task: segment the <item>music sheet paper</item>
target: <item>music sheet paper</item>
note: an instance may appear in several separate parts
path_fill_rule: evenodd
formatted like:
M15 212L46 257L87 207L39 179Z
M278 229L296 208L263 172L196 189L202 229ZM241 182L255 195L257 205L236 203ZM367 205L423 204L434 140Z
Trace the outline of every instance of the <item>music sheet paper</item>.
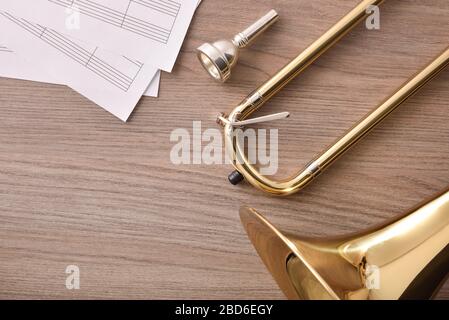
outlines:
M32 65L15 53L10 49L4 46L0 45L0 77L4 77L11 78L34 81L57 84L61 84L54 78L48 74L42 72L37 68Z
M0 77L19 79L54 84L64 85L68 82L63 80L65 73L60 74L60 81L58 81L47 73L40 70L26 60L5 46L0 45ZM158 71L152 80L144 94L145 96L154 97L158 96L160 81L160 71Z
M158 71L155 67L104 50L92 45L73 40L51 29L17 18L6 12L0 11L0 41L30 63L41 72L55 78L58 83L64 83L124 121L126 121L137 103Z
M145 96L154 97L158 97L159 93L160 84L161 72L160 70L157 70L156 74L151 81L148 87L144 93L143 95Z
M3 0L0 6L0 10L6 11L14 15L46 26L56 31L97 45L102 48L128 56L168 72L171 72L195 10L198 4L198 0L109 0L105 1L95 0L21 0L7 1Z

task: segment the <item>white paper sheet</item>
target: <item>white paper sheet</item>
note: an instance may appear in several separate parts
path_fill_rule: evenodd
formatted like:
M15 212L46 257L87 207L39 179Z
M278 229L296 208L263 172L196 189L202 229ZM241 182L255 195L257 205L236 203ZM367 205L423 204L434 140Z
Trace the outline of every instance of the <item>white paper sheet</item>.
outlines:
M11 78L34 81L57 84L61 84L54 78L48 74L41 71L30 63L25 60L8 48L0 45L0 77L4 77Z
M159 93L160 84L161 72L162 71L158 70L152 81L150 83L147 89L144 94L144 96L154 97L158 97Z
M6 11L16 16L44 25L57 31L88 42L94 43L100 47L129 56L159 68L165 71L171 72L194 12L199 0L58 0L2 0L0 10Z
M126 121L137 103L158 71L155 67L106 51L92 45L76 42L55 31L13 16L5 12L0 12L0 41L34 66L42 73L46 73L55 78L58 83L64 83L124 121Z
M12 78L32 81L63 85L67 83L63 78L66 73L60 74L60 81L57 81L55 78L44 72L27 61L7 47L0 45L0 77ZM149 85L144 94L146 96L153 97L157 97L158 95L160 83L160 71L158 71Z

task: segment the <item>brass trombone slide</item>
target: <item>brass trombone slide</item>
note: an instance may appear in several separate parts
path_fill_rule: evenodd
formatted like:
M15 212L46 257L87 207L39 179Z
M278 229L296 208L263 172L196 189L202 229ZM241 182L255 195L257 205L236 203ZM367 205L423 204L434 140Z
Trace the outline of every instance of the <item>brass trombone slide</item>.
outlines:
M239 130L234 130L235 124L246 119L299 74L357 24L367 16L366 10L370 5L380 5L384 1L364 0L347 14L324 34L276 74L247 97L228 115L226 121L221 122L224 128L225 144L229 155L236 170L229 176L236 178L229 181L238 182L244 178L255 187L274 195L287 195L297 192L308 184L324 170L332 164L335 160L369 132L388 115L447 66L449 62L449 47L419 72L400 87L374 110L363 118L332 145L312 161L301 171L290 179L277 181L264 176L248 161L243 148L239 142Z

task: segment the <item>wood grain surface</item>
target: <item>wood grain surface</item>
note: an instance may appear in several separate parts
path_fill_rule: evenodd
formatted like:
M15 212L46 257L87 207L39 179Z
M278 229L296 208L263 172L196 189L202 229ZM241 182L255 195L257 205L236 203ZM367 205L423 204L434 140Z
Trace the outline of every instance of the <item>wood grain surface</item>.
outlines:
M202 129L216 128L215 117L218 112L231 110L240 100L324 32L356 4L359 0L339 0L227 1L205 0L198 9L173 73L163 74L159 99L143 98L126 125L67 87L0 78L0 298L112 298L163 299L167 298L284 299L283 295L261 262L240 224L238 210L241 205L256 207L281 229L309 236L324 236L346 233L365 228L401 213L449 185L449 69L443 72L393 114L304 191L287 198L270 197L245 184L233 186L227 182L228 165L175 165L170 162L170 134L176 127L191 130L193 121L202 121ZM291 118L265 126L279 128L280 176L294 173L449 44L449 2L445 0L385 1L381 8L381 29L368 31L362 23L276 97L259 114L290 110ZM210 80L196 59L195 48L204 42L230 36L272 8L279 10L281 20L251 48L243 52L230 82L223 86ZM81 273L81 290L67 290L65 268L71 264L79 265ZM449 299L449 283L442 288L437 298Z

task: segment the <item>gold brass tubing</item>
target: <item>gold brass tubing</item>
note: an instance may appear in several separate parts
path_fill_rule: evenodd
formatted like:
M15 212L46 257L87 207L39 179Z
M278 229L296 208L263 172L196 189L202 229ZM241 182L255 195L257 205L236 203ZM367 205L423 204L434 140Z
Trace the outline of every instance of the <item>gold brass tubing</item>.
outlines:
M385 0L364 0L354 8L319 38L293 60L285 66L268 81L259 87L256 91L262 98L263 102L269 99L278 92L293 79L304 70L320 56L324 53L357 25L357 24L368 16L367 9L372 5L379 5Z
M449 62L449 46L442 53L421 71L414 76L404 84L392 95L366 116L362 119L351 129L294 177L290 179L282 181L276 181L268 178L260 174L255 167L250 164L244 154L244 151L238 143L238 137L232 132L233 130L230 125L225 126L226 138L226 146L231 148L229 154L233 156L233 164L238 171L253 185L258 188L269 193L279 195L287 195L298 191L308 184L315 177L365 135L408 98L447 66Z
M368 15L367 10L371 5L379 5L385 0L363 0L326 32L293 60L285 66L275 75L246 98L229 114L228 118L230 123L245 119L264 104L268 100L305 69L322 54L335 44L340 39ZM235 140L233 126L229 124L224 125L225 144L235 168L252 184L269 192L277 194L281 194L292 193L287 190L280 190L276 187L268 187L272 184L270 180L266 180L267 188L263 188L265 178L260 176L248 162L241 150L241 148ZM305 180L310 179L304 172L303 175Z
M407 99L446 67L449 62L449 46L440 55L421 71L404 84L390 97L374 110L370 113L323 153L312 165L317 167L322 171L350 147L363 137L373 128Z
M242 146L239 142L241 132L235 129L233 124L246 119L314 61L368 15L367 10L371 5L380 5L383 0L364 0L355 7L318 39L265 83L258 88L245 99L228 115L227 121L223 123L226 149L237 172L237 178L230 182L240 181L243 177L254 186L269 193L277 195L286 195L296 192L301 189L318 175L351 146L360 139L403 102L446 66L448 62L449 48L420 72L401 87L390 97L364 118L331 146L296 175L290 179L277 181L261 175L246 157Z
M361 21L368 16L367 9L373 5L379 5L385 0L364 0L355 7L319 38L289 63L286 65L271 78L263 84L246 98L241 103L232 114L235 120L241 120L247 117L261 106L274 95L278 92L293 79L303 71L320 56L335 44L340 39L357 25Z

